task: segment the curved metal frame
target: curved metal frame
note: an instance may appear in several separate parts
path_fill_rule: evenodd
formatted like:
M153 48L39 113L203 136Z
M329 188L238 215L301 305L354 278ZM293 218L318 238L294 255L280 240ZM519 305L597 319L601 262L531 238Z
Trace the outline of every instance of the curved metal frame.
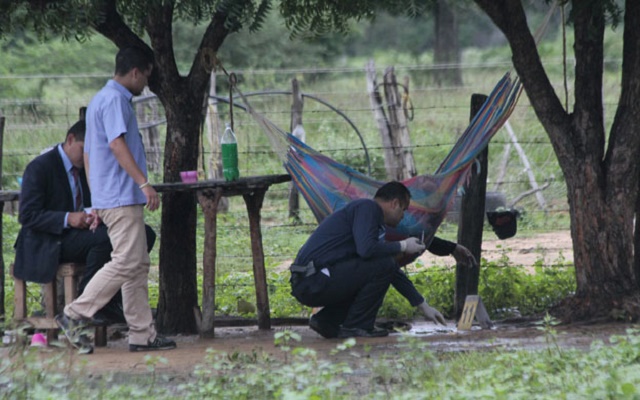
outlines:
M353 122L341 111L322 99L312 95L302 93L302 98L306 97L316 101L327 107L338 114L346 120L348 124L352 127L358 136L361 142L365 155L367 166L368 175L371 176L371 165L368 150L360 132ZM243 96L247 97L251 96L268 95L292 95L292 91L261 91L259 92L255 92L243 93ZM229 104L230 102L229 98L218 96L208 96L221 102ZM238 107L246 111L246 106L232 101L234 107Z

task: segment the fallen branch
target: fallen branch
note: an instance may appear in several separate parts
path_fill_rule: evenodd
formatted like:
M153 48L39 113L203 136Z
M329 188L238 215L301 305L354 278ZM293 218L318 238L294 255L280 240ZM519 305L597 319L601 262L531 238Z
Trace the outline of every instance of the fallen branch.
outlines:
M549 187L551 183L548 179L544 185L534 188L524 192L519 195L509 204L509 208L513 208L516 204L526 197L541 191Z

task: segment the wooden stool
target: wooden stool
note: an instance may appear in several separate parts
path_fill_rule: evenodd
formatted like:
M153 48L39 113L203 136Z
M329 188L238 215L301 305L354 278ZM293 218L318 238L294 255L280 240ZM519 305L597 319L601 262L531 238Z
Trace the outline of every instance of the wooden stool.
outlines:
M56 309L57 288L56 280L43 285L45 309L45 317L27 317L26 296L26 282L14 276L14 320L18 322L25 322L37 329L46 329L47 333L47 342L50 343L57 340L57 334L59 327L55 321ZM77 285L79 276L83 273L85 266L80 263L61 263L58 268L57 277L63 279L65 305L71 303L77 296ZM106 326L95 326L95 332L94 341L96 347L102 347L106 346L107 340ZM13 276L13 263L10 270Z

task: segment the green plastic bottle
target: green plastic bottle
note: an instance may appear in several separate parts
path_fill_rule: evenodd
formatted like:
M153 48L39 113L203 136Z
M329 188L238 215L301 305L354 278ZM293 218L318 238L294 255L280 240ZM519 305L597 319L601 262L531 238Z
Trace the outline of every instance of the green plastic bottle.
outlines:
M226 128L223 134L221 141L222 164L223 168L223 174L226 181L233 181L239 179L237 141L235 135L228 122L226 124Z

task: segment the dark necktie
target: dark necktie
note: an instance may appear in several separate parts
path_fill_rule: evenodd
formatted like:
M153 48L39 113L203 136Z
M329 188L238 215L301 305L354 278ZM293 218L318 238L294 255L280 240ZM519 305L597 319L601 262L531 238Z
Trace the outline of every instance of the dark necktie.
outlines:
M81 191L79 175L79 171L77 167L73 166L71 169L71 172L73 176L74 180L75 194L74 211L78 211L81 210L82 206L82 195Z

